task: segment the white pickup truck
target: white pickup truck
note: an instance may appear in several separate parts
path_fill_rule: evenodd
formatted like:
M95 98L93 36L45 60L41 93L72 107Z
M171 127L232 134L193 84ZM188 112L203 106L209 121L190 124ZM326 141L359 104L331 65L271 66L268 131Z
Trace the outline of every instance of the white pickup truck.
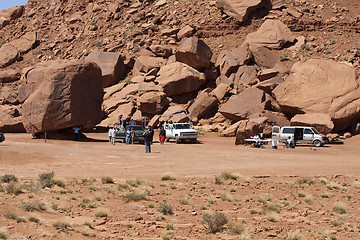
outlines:
M197 130L193 129L189 123L174 123L170 124L164 124L164 128L166 132L166 139L175 139L176 143L178 143L181 141L189 140L192 142L197 142L198 134Z

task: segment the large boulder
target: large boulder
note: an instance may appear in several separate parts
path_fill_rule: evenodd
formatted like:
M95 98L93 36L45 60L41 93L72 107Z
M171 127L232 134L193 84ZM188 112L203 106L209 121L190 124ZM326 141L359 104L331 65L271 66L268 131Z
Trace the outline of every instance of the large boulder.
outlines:
M12 87L8 85L4 85L6 86L0 87L0 104L18 104L17 93L17 91Z
M271 95L272 95L272 91L280 84L284 82L283 78L279 77L275 77L270 79L269 79L259 83L254 86L255 87L256 87Z
M218 100L217 98L206 91L202 91L188 109L189 114L191 115L192 121L196 122L205 114L217 106Z
M227 137L232 137L236 136L236 135L238 128L243 121L242 119L241 121L239 121L233 124L227 128L223 131L221 133L222 136Z
M263 117L262 117L250 120L242 120L240 124L237 129L235 143L235 145L244 144L246 139L256 135L258 135L263 132L263 126L267 118Z
M331 60L316 59L312 59L305 62L299 62L294 64L291 70L289 77L281 84L272 91L281 106L282 111L291 116L298 114L309 113L321 113L328 114L334 123L334 131L339 131L351 126L354 121L360 117L360 94L359 81L355 76L355 69L345 64L336 62Z
M16 39L10 42L10 44L14 46L21 54L25 53L32 49L36 43L37 39L37 33L35 32L29 32L25 34L20 38Z
M172 53L172 51L169 47L162 45L152 45L149 47L151 51L155 54L160 57L165 57L165 58L169 57Z
M139 75L142 73L149 73L151 70L152 75L156 75L156 74L160 68L162 66L166 64L166 59L158 57L144 56L139 56L136 60L133 68L135 75Z
M25 132L25 130L24 126L22 122L22 117L21 117L19 112L18 107L14 106L0 105L0 132Z
M167 106L169 103L165 93L161 92L148 92L144 94L138 99L139 108L141 112L144 112L150 114L158 114L162 112L163 108Z
M256 65L262 68L267 68L269 69L274 68L279 61L279 57L275 55L272 51L265 47L259 46L255 46L253 45L249 48L252 54L254 62L256 63Z
M196 37L191 37L189 38L184 38L179 44L179 46L175 55L177 61L182 62L200 71L202 71L206 68L210 66L210 61L212 56L212 52L210 48L201 40Z
M249 17L251 13L259 9L260 8L264 7L267 1L261 0L217 0L216 2L216 6L224 11L227 15L232 17L236 19L241 22L245 22Z
M179 95L192 92L199 89L206 82L204 74L199 72L195 69L183 63L177 62L161 67L159 72L159 76L156 80L159 84L159 85L163 87L164 91L168 96L172 96Z
M16 81L20 79L21 75L21 73L20 72L16 70L10 69L11 70L1 71L0 72L0 83L8 83Z
M227 118L232 120L237 121L244 119L252 118L258 116L260 116L263 110L268 109L268 110L273 109L273 101L272 97L261 90L254 88L248 88L244 90L244 91L237 95L233 95L218 111Z
M57 61L52 61L40 64L27 74L27 79L28 83L24 86L34 90L29 96L23 104L21 113L23 118L24 127L28 133L36 133L63 129L75 126L80 126L84 129L90 129L100 122L103 117L102 109L101 109L103 98L103 91L101 77L101 70L94 62L80 61L59 60ZM32 86L34 82L37 82L37 87Z
M236 48L229 50L222 50L219 54L216 61L215 65L219 70L221 74L226 76L229 77L231 73L235 73L238 70L239 66L245 65L246 64L250 62L252 58L252 55L249 48L247 44L243 44L240 48Z
M162 115L159 120L160 121L167 121L180 122L184 122L189 121L189 120L186 114L185 107L186 106L179 104L175 104L177 105L171 105Z
M220 101L224 98L231 89L232 88L228 87L230 86L224 83L219 84L214 90L213 90L211 94L213 95Z
M310 126L315 128L320 132L326 135L326 134L330 133L334 126L333 122L332 122L330 117L328 114L320 113L310 113L306 114L300 114L296 115L292 118L290 122L291 126Z
M1 46L0 51L0 68L6 67L6 66L10 65L20 59L20 54L19 52L13 45L9 44L5 44Z
M85 58L85 60L95 62L101 69L102 73L102 77L103 87L108 87L113 85L117 83L126 76L126 68L120 54L116 53L106 52L96 50L92 52Z
M245 85L245 86L249 85L253 85L257 83L257 77L256 79L257 73L256 69L254 66L250 66L244 65L246 66L241 66L238 70L235 75L234 82L235 85Z
M274 20L268 19L262 25L256 32L251 33L247 35L245 42L251 45L262 46L272 49L279 49L283 48L286 44L293 43L296 38L294 34L293 35L291 31L285 24L278 20Z

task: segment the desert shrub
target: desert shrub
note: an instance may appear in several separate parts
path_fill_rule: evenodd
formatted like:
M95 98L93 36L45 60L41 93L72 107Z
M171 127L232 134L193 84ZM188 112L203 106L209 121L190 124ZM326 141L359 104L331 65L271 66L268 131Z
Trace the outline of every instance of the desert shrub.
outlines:
M24 210L29 212L38 211L46 211L46 207L45 203L39 202L40 201L36 201L32 203L25 203L23 202L21 206Z
M309 45L303 44L300 46L300 51L306 50L310 50L311 48Z
M196 129L198 133L198 135L204 135L205 133L204 129L202 128L198 128Z
M71 227L71 225L63 221L58 221L54 223L53 226L56 230L63 231L64 231Z
M313 203L313 196L311 195L306 195L305 200L306 203L310 205Z
M240 235L243 233L244 233L245 229L245 224L242 222L231 222L228 227L231 233L237 234Z
M13 220L17 219L17 214L14 212L8 211L3 214L6 219L13 219Z
M166 235L161 238L164 240L170 240L171 239L170 236L168 236Z
M257 201L264 204L270 201L271 201L271 197L267 194L262 194Z
M324 191L326 192L323 192L320 196L323 198L329 198L330 197L328 192Z
M99 211L95 213L95 217L103 218L104 217L108 217L108 213L104 211L100 210L102 211Z
M326 182L328 182L326 178L322 177L320 177L319 179L318 177L318 181L325 185L328 183Z
M340 185L334 182L331 182L327 184L326 187L330 190L334 189L339 190L340 190Z
M220 185L223 183L221 179L221 178L216 176L215 179L215 184Z
M275 203L272 203L265 205L263 208L264 211L269 211L279 213L281 210L281 206L279 204Z
M160 213L156 216L155 221L163 221L165 219L164 214Z
M355 188L360 188L360 182L359 181L355 181L352 183L352 187Z
M52 170L52 172L43 173L39 174L39 180L38 178L39 184L40 184L42 188L47 188L45 187L49 188L53 186L54 185L53 178L55 175L55 174Z
M341 202L337 202L333 204L333 206L332 210L337 213L341 214L345 214L347 211L347 207L345 203Z
M333 38L330 42L330 45L332 45L336 44L336 40L334 39Z
M10 183L6 185L5 190L5 192L8 194L12 194L10 193L17 195L21 194L22 193L22 189L21 185L16 182L10 182Z
M307 194L303 192L299 192L298 195L298 197L305 197L306 195Z
M113 184L114 182L112 178L107 176L106 177L102 177L101 182L104 184Z
M35 217L31 217L30 216L29 221L37 223L39 222L39 219Z
M302 184L305 184L306 183L310 185L315 183L315 181L311 178L303 178L299 179L295 182L300 185Z
M56 185L60 187L65 188L66 186L64 182L64 181L57 179L53 179L51 180L53 185Z
M169 232L169 230L174 230L173 224L169 224L169 222L166 227L166 228Z
M228 222L228 221L225 215L216 211L214 214L205 213L203 216L203 225L206 229L209 232L214 234L222 230L224 225Z
M1 181L5 183L16 182L18 181L17 177L15 175L11 174L6 174L3 176L1 176Z
M294 231L296 232L292 232L288 233L287 239L290 240L299 240L303 237L302 236L299 231Z
M5 240L9 238L8 237L5 233L1 232L0 233L0 239L1 239Z
M227 180L229 179L236 180L237 180L239 176L237 175L238 174L225 172L221 174L221 177Z
M168 173L166 174L164 174L161 178L162 181L170 180L171 181L176 180L176 179L172 174Z
M130 179L126 180L126 184L133 187L137 187L145 183L145 181L141 179L135 178L137 179Z
M282 53L281 55L280 53L280 58L287 58L289 56L288 53Z
M94 228L90 222L85 222L84 225L89 227L90 229L94 229Z
M157 211L165 215L171 215L173 214L172 207L171 205L165 204L160 204L157 210L159 210Z
M99 49L102 45L102 42L101 41L97 41L94 46Z
M134 201L146 200L146 197L149 193L145 190L135 190L123 195L122 194L122 198L127 202Z

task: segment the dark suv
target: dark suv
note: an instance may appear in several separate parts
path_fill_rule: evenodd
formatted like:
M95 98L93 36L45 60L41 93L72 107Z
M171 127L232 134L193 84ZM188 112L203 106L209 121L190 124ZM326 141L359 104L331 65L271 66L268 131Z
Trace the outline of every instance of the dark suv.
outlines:
M4 141L5 141L5 135L4 134L0 132L0 143Z
M133 130L134 132L130 142L133 143L137 141L138 142L143 143L144 141L144 127L141 125L135 125L131 126L127 126L126 129L126 131L124 127L116 126L120 129L117 133L116 131L116 137L114 138L122 140L124 142L126 142L126 133L127 129L129 129L133 128Z

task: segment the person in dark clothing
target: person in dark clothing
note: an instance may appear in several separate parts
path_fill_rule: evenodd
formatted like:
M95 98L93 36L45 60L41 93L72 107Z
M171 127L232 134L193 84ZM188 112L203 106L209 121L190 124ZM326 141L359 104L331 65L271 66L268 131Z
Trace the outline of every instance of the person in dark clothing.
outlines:
M145 151L147 153L151 153L151 142L152 136L150 131L148 130L150 129L147 129L144 134Z
M164 143L166 139L166 132L164 128L165 127L160 127L159 132L159 140L161 144L165 144Z
M154 130L153 129L150 125L148 128L151 134L151 145L153 142Z

